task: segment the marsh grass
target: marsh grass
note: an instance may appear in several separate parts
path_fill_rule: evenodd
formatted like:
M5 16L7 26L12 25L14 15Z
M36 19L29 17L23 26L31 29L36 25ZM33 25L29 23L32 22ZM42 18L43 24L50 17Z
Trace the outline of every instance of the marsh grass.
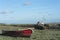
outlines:
M0 35L0 40L60 40L60 31L52 30L38 30L34 29L33 31L34 31L31 36L30 38L22 37L13 37ZM9 30L13 30L24 29L24 28L17 27L7 26L9 27L6 26L2 27L4 26L0 27L0 30L5 29Z

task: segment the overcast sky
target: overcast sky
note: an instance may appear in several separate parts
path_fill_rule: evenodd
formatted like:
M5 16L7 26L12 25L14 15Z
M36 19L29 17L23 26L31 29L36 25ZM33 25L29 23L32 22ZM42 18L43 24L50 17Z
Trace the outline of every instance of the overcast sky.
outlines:
M15 23L26 24L31 23L29 24L33 23L36 23L38 21L51 22L60 22L60 0L0 0L0 23Z

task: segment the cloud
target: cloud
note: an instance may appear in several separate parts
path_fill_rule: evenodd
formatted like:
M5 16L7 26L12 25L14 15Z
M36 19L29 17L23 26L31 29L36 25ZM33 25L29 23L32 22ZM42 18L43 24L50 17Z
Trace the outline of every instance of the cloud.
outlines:
M8 12L3 12L5 11L1 12L0 13L1 14L6 14Z
M1 11L0 14L3 14L14 13L14 11Z
M24 2L23 6L24 5L31 5L33 3L29 2Z

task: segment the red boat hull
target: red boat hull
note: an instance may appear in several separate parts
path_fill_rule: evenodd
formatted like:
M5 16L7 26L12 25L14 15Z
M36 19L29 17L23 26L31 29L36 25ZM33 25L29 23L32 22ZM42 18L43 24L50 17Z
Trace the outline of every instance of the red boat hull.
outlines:
M23 36L30 37L32 33L32 30L30 29L26 29L26 30L14 31L9 31L3 30L3 33L1 34L12 36Z

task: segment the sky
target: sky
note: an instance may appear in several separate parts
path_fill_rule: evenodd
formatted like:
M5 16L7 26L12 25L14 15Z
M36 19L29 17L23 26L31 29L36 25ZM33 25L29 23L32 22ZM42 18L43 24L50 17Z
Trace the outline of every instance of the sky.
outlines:
M47 23L52 22L60 22L60 0L0 0L0 23L4 23L11 24L9 23L18 24L31 24L35 23L39 21Z

